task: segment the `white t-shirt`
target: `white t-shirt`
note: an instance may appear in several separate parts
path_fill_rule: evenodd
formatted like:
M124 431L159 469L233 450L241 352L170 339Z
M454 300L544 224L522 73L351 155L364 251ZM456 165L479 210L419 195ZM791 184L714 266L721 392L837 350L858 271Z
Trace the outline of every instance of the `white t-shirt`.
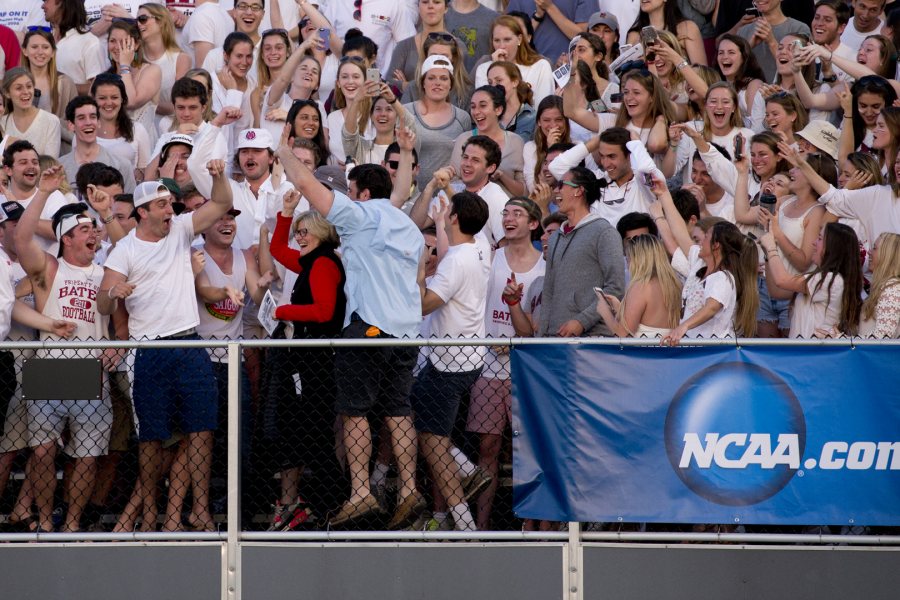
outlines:
M879 20L879 24L871 31L865 33L858 31L855 25L855 18L851 18L841 36L841 43L849 47L855 55L859 50L866 37L880 33L883 21Z
M222 47L228 34L234 31L234 22L226 10L216 2L207 2L195 8L183 30L183 48L191 56L192 62L196 62L192 43L197 42L209 42L215 47Z
M172 218L168 235L157 242L151 242L138 239L134 230L121 240L109 255L104 267L124 275L129 283L135 285L133 293L124 302L129 315L129 335L135 339L163 337L198 326L199 320L190 256L191 244L195 235L191 213Z
M104 70L104 54L99 39L89 32L82 34L73 28L69 30L63 38L57 43L56 60L57 70L67 75L77 84L84 84L98 75Z
M427 288L438 295L446 303L430 314L431 336L440 338L481 337L485 336L485 306L489 269L489 257L474 243L463 243L450 247L438 265L435 273L427 283ZM467 347L435 347L431 349L430 360L440 372L465 372L474 370L482 366L484 354L484 346Z
M512 271L505 256L505 248L499 248L494 254L488 283L485 316L485 337L516 337L515 331L510 318L509 308L501 296ZM509 354L497 354L489 347L485 357L485 366L481 377L493 379L509 379L511 376L509 368ZM541 256L528 272L516 272L516 282L523 285L523 299L531 294L533 282L544 277L546 266L545 260ZM528 310L523 301L522 308Z
M732 275L726 271L717 271L700 280L696 272L705 266L704 260L699 257L700 246L695 245L691 247L687 258L679 247L672 258L672 267L686 279L682 293L684 308L681 322L685 321L701 309L711 297L723 306L709 321L687 331L686 337L707 339L712 338L734 337L734 314L736 306L736 288Z
M10 28L14 31L24 31L30 26L48 26L42 8L43 0L0 0L0 24Z
M807 288L810 294L797 294L794 301L789 338L810 338L814 337L816 329L831 330L839 324L844 284L842 277L838 274L832 273L817 273L809 277L807 284ZM822 286L815 290L820 281Z
M358 28L378 46L377 67L383 71L389 66L392 54L397 42L412 36L416 33L415 23L418 16L416 11L409 3L395 0L364 0L359 9L361 13L359 21L352 17L356 9L353 0L329 0L319 9L334 27L339 38L343 39L350 28Z

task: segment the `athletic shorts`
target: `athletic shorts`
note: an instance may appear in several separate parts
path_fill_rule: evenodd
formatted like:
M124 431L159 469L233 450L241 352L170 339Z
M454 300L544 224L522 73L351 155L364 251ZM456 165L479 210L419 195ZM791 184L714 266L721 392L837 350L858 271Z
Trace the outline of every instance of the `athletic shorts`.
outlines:
M461 372L445 372L437 370L429 360L418 375L412 388L411 401L414 412L414 421L417 432L424 432L446 437L452 433L462 396L467 393L480 374L481 369Z

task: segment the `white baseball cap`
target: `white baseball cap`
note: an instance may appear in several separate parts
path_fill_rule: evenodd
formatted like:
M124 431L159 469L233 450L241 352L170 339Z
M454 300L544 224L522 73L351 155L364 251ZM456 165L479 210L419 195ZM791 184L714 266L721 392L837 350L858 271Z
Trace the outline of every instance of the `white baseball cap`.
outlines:
M451 61L443 55L435 54L426 58L422 65L421 74L424 75L431 70L438 69L443 69L447 70L453 75L453 67Z
M264 148L274 150L274 141L270 132L264 129L244 129L240 134L237 146L238 150L246 148L262 149Z

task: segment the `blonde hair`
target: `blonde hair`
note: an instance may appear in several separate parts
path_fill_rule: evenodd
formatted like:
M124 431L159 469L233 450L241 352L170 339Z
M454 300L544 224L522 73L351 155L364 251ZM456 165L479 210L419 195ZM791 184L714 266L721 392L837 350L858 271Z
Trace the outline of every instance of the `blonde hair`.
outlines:
M6 114L11 116L13 112L13 104L10 92L13 84L19 79L26 76L31 82L34 87L35 79L31 71L24 67L16 67L6 72L2 81L3 103Z
M47 66L49 84L51 100L51 112L55 114L59 111L59 74L56 64L56 43L52 33L37 29L28 31L25 35L22 45L23 49L27 48L28 43L32 37L36 36L40 37L49 43L52 51ZM21 65L31 71L32 69L30 62L24 52L21 54Z
M167 8L163 5L158 3L146 3L141 5L137 8L146 10L158 23L164 48L168 51L181 52L181 49L178 44L176 38L175 27Z
M344 60L339 65L337 73L337 81L334 90L334 95L332 105L332 111L342 109L347 107L347 101L338 82L342 70L349 65L357 67L361 72L365 82L366 72L366 68L364 62L353 60ZM372 98L365 95L359 103L359 113L357 121L357 132L361 135L366 131L370 116L372 105ZM359 93L363 93L361 86Z
M732 128L739 129L743 127L743 117L740 109L738 95L731 83L724 81L720 81L709 86L704 101L704 105L708 100L712 91L716 89L727 89L731 97L734 109L730 119L729 124ZM710 140L712 136L712 125L708 110L703 110L702 114L703 124L702 134L705 139Z
M516 54L512 61L518 64L529 66L534 64L543 58L528 44L524 33L518 20L514 17L507 15L501 15L493 21L491 28L491 49L494 50L493 45L493 32L496 27L502 26L512 31L515 36L519 37L520 41Z
M300 213L294 221L292 228L292 233L296 233L301 224L305 225L309 234L317 238L321 243L336 247L340 244L340 239L334 226L323 217L316 210L311 210Z
M266 64L263 57L262 46L266 38L273 37L277 37L281 39L285 42L286 50L286 60L292 55L292 45L290 40L286 31L275 29L266 31L260 39L260 50L257 59L257 83L256 88L262 95L272 82L272 76L270 68Z
M625 254L628 260L630 276L629 290L634 284L649 283L655 279L660 286L661 298L667 313L667 326L673 328L679 324L681 316L682 292L682 285L676 273L672 267L662 242L655 236L648 234L644 234L633 237L625 243ZM617 321L625 327L624 317L628 293L627 289L617 316Z
M660 40L678 53L683 58L687 60L688 58L682 46L675 35L667 30L657 30ZM674 91L675 88L685 82L682 72L673 65L672 69L668 77L669 83L669 89Z
M668 123L676 122L676 117L674 105L668 97L662 84L657 76L645 70L634 69L627 72L621 79L621 88L624 89L625 83L632 79L638 82L650 95L650 105L645 120L649 120L651 127L657 116L663 115ZM626 106L623 101L617 114L615 127L626 127L631 120L627 112ZM635 126L642 126L635 122Z
M878 259L873 275L870 294L863 304L862 309L862 316L866 321L874 318L879 300L887 288L900 284L900 235L895 233L883 232L876 240Z
M54 157L47 155L39 155L39 166L41 173L52 167L61 166L61 163ZM69 194L73 193L73 189L68 181L65 180L68 178L63 178L58 188L61 193L65 194Z

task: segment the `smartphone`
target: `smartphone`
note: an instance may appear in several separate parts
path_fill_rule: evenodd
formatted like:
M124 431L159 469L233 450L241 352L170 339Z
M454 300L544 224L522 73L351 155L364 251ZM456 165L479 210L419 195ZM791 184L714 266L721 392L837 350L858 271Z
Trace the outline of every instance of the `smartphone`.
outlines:
M791 45L792 56L797 56L804 46L804 42L801 40L794 40Z
M649 173L643 173L642 176L644 185L649 188L653 188L653 179L651 174Z
M743 156L744 136L739 132L734 139L734 146L733 157L735 161L742 160Z
M645 49L649 46L653 46L659 42L659 35L657 30L652 26L646 26L641 29L641 42Z
M589 105L589 110L596 113L608 112L609 109L602 99L598 99L593 101Z
M614 104L621 104L623 100L623 93L615 93L610 95L610 102Z
M330 30L327 28L319 28L318 32L321 39L324 45L324 49L327 51L330 47Z
M750 7L746 9L745 10L745 14L752 16L756 18L761 17L762 15L760 10L754 6L755 7Z
M366 81L374 81L381 82L381 76L380 72L378 68L367 68L366 73Z
M34 107L38 107L41 97L41 90L37 88L34 88L33 92L33 96L32 103Z
M598 298L601 298L610 309L613 314L616 313L608 299L607 299L603 290L601 287L593 287L593 289L598 296Z

